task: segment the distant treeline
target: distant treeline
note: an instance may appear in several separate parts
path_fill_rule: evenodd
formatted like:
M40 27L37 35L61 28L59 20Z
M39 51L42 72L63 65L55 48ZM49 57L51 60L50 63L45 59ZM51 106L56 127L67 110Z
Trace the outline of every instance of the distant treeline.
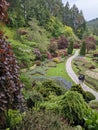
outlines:
M87 21L87 26L91 32L95 35L98 35L98 18L92 20L88 22Z
M39 25L45 27L48 22L53 16L55 17L61 22L65 25L72 27L75 33L81 38L81 35L84 31L86 27L86 24L82 11L78 11L80 10L74 4L70 9L70 6L68 2L64 5L62 2L62 0L27 0L16 0L15 2L12 0L6 0L10 3L9 12L9 26L13 27L17 27L28 26L28 20L29 22L32 18L36 18L39 22Z

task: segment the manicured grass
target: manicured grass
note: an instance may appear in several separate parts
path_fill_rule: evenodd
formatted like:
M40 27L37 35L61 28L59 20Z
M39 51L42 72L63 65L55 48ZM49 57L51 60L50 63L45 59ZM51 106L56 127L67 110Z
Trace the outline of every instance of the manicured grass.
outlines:
M69 76L68 75L65 68L65 62L57 64L57 67L51 67L47 72L47 76L59 76L64 78L68 81L72 82L73 84L73 82Z

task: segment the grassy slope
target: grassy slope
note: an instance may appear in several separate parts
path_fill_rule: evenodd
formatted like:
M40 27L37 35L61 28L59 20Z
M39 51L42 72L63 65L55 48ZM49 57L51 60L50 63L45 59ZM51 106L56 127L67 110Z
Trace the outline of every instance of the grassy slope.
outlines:
M47 45L48 43L49 45L49 39L46 34L45 30L40 27L36 24L35 26L34 24L35 30L31 30L30 28L26 28L27 31L28 29L28 38L24 35L23 36L19 36L17 33L17 29L8 27L3 25L0 25L0 27L5 34L7 37L8 35L8 42L10 42L13 48L13 50L17 58L18 62L20 65L20 66L24 68L25 67L29 67L33 65L34 56L33 51L33 50L35 47L36 46L40 48L41 50L45 50ZM31 40L28 39L30 39L31 37Z

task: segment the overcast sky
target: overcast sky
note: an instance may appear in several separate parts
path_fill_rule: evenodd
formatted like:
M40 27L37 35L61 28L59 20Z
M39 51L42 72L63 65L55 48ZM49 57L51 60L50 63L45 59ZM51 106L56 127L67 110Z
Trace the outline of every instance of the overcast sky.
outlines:
M87 21L97 18L98 18L98 0L62 0L62 1L64 4L68 1L70 6L71 7L74 3L78 8L78 9L83 11L84 16Z

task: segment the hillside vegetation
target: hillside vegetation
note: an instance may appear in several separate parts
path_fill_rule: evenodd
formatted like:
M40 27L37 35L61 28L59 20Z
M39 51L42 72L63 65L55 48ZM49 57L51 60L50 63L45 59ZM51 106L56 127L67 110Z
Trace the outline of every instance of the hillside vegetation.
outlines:
M94 68L95 66L97 69L98 62L98 55L97 50L95 51L97 47L97 40L98 36L95 36L87 31L86 22L82 12L78 9L76 5L70 6L68 2L64 5L62 4L62 0L27 0L29 1L21 0L16 0L15 2L12 0L1 0L0 3L0 116L0 129L11 130L74 130L78 129L93 130L91 129L98 130L98 101L91 101L95 99L95 96L91 93L83 91L80 85L75 85L68 75L65 68L65 64L68 57L72 55L75 51L75 49L80 49L80 55L83 57L89 55L93 57Z
M92 20L88 22L87 21L87 25L90 31L93 32L94 35L98 35L98 18Z

